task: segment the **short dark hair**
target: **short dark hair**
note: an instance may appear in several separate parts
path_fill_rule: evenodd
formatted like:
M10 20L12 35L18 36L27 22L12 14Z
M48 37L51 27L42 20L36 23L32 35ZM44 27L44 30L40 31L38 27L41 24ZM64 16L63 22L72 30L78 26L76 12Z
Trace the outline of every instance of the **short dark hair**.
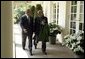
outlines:
M31 11L31 9L27 9L26 12L27 13Z

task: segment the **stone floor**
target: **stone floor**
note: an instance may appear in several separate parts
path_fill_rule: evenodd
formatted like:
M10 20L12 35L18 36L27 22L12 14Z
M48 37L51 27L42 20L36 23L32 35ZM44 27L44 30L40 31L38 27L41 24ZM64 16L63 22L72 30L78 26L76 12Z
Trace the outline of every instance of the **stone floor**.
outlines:
M34 45L33 48L33 54L35 55L31 56L29 55L29 51L27 46L28 44L28 40L26 43L26 49L28 50L23 50L22 47L22 43L21 34L21 30L19 25L14 25L13 34L15 35L13 36L15 47L15 57L18 58L77 58L77 56L68 48L64 46L63 46L58 42L57 41L55 45L51 45L48 41L47 44L47 55L45 55L42 53L41 46L41 42L39 42L37 48L38 46L38 49L34 49Z
M28 50L23 50L21 45L16 45L16 58L77 58L77 57L71 50L66 47L61 45L60 43L56 43L55 45L51 45L48 41L47 46L47 55L45 55L42 53L41 46L41 42L38 43L38 48L36 49L35 50L33 45L33 54L35 55L31 56L29 54L29 50L26 45L26 49Z

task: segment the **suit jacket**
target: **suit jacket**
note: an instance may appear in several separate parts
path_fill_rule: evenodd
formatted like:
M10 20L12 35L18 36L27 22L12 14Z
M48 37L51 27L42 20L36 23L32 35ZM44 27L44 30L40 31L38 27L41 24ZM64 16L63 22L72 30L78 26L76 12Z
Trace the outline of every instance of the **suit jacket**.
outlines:
M24 15L20 18L20 26L21 26L22 30L23 31L23 29L27 29L28 34L32 34L33 33L33 18L32 17L29 17L28 19L26 15ZM30 18L30 19L29 19Z

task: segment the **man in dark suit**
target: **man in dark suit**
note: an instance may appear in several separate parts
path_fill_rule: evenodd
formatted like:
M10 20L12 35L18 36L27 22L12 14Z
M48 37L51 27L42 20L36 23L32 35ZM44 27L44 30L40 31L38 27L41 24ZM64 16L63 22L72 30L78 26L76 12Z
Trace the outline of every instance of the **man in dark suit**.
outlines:
M22 16L20 20L20 25L22 29L22 46L25 51L26 38L28 37L29 41L29 45L28 45L30 53L31 56L32 54L32 41L33 29L33 18L31 16L31 10L29 9L27 9L25 15Z

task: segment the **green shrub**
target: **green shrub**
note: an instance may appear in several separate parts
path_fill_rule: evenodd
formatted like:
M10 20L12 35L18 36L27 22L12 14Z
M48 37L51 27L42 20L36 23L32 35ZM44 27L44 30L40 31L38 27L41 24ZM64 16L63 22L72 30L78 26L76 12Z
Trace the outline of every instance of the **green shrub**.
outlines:
M61 33L62 29L58 24L57 26L55 21L54 21L50 23L49 23L50 35L52 36L56 36L58 30L59 31L60 31Z
M66 35L64 38L64 40L63 45L67 46L69 48L75 53L79 54L83 54L84 52L84 37L82 32L80 31L76 34L70 35Z

